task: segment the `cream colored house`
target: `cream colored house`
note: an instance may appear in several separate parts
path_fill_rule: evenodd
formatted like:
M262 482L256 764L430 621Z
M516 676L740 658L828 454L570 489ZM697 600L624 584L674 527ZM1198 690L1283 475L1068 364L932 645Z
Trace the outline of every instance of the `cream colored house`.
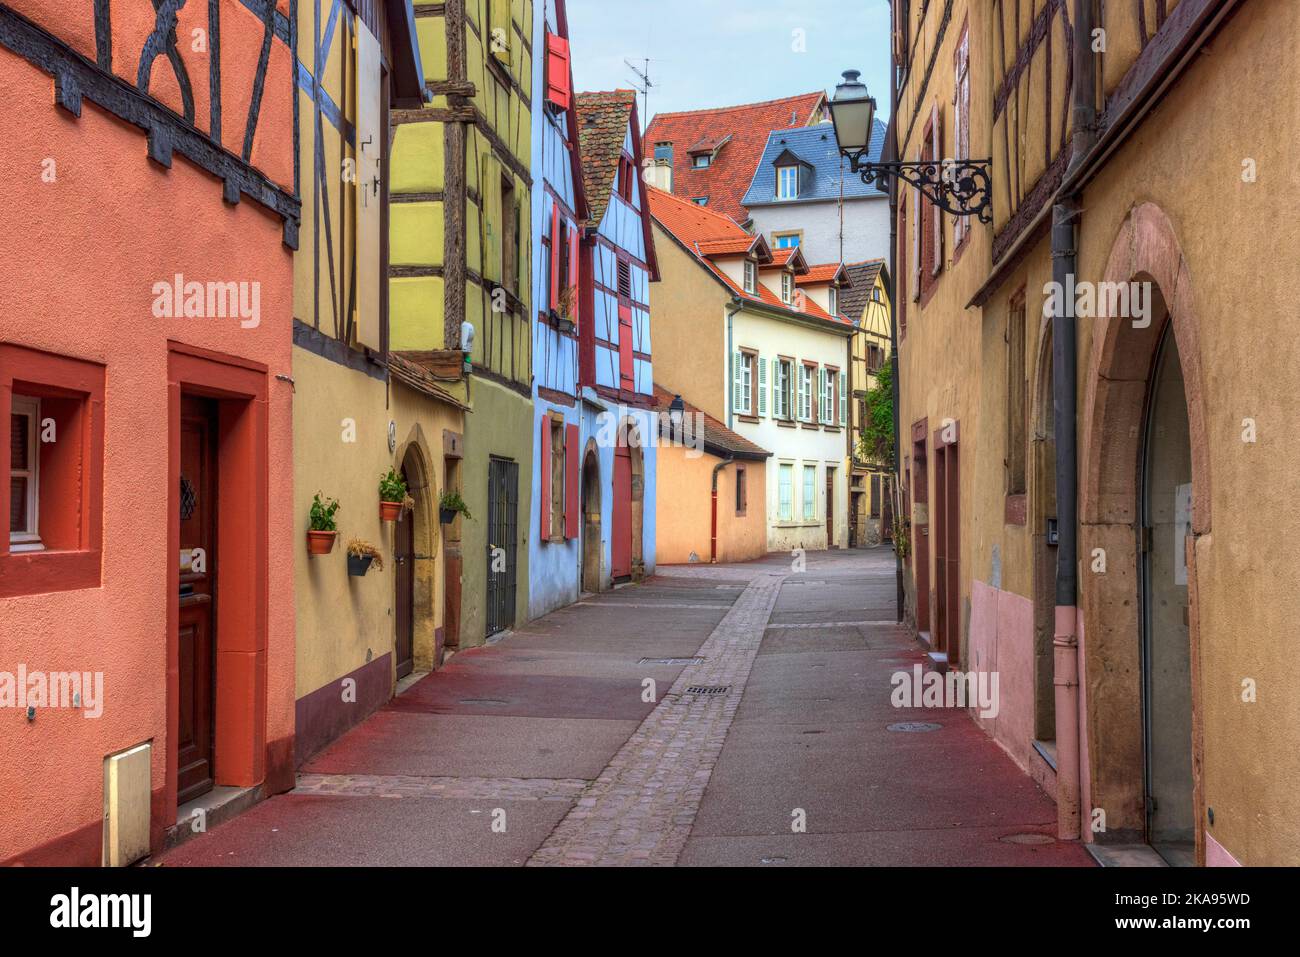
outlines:
M679 394L747 440L772 453L766 472L767 547L774 552L848 546L848 480L846 472L849 342L855 326L831 311L843 281L837 269L824 276L810 272L797 247L773 252L763 237L748 234L730 219L655 189L650 197L662 278L652 295L657 328L655 355L657 381L666 389Z

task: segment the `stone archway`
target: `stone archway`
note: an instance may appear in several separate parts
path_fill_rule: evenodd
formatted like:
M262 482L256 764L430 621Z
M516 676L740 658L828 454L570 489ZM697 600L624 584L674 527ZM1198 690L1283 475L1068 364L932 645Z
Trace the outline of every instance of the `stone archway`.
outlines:
M1057 546L1050 539L1049 522L1056 521L1056 452L1053 395L1053 341L1050 312L1045 308L1038 339L1038 349L1031 395L1028 521L1032 552L1034 656L1034 738L1046 744L1055 742L1054 648Z
M1140 587L1140 491L1147 410L1161 337L1169 327L1176 345L1186 401L1193 499L1186 549L1187 562L1190 681L1192 802L1197 863L1204 863L1201 712L1199 697L1199 612L1194 558L1201 538L1208 544L1211 496L1205 402L1196 307L1191 274L1170 221L1158 206L1147 203L1133 208L1113 243L1104 276L1107 283L1149 282L1153 291L1149 321L1106 315L1106 297L1098 296L1104 314L1097 319L1087 366L1080 424L1080 535L1083 684L1086 741L1098 742L1084 767L1084 807L1106 809L1108 842L1143 842L1146 838L1145 758L1143 729L1142 602Z
M430 465L421 436L417 434L395 456L401 471L406 475L409 493L415 502L413 509L402 517L402 522L410 522L408 543L413 565L413 576L410 608L413 636L413 661L416 674L431 671L440 666L443 650L436 619L436 598L438 590L437 554L439 530L437 510L438 495L435 474ZM398 611L395 604L394 617L396 621Z
M589 439L582 461L581 486L581 504L583 519L582 546L581 591L595 593L601 590L602 527L601 514L602 503L598 446L594 439Z

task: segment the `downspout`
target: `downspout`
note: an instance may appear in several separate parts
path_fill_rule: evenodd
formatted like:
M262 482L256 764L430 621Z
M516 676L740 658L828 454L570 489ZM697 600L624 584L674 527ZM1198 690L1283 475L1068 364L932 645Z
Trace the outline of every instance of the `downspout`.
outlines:
M714 466L712 472L711 495L711 529L710 564L716 564L717 560L718 500L718 479L720 472L735 461L734 457L729 456Z
M901 511L903 504L901 459L900 396L901 363L899 355L898 320L900 305L896 299L896 271L898 235L898 185L896 177L889 177L889 195L890 217L889 274L886 286L891 311L890 324L894 445L893 458L897 508ZM896 115L898 96L896 70L891 79L891 109L888 133L885 144L889 162L895 160L898 154L896 139L897 134ZM903 560L898 550L898 542L894 540L896 572L896 622L904 622L905 597ZM895 525L902 516L894 514Z
M1080 672L1078 632L1078 555L1077 350L1075 303L1060 294L1061 311L1052 317L1058 542L1053 646L1057 759L1058 836L1066 841L1082 838L1081 793ZM1074 0L1075 36L1083 40L1074 44L1071 159L1066 176L1067 180L1090 150L1095 138L1095 61L1089 41L1094 27L1094 0ZM1057 290L1071 289L1077 266L1079 195L1061 195L1053 209L1051 238L1052 278Z
M734 410L734 382L735 370L732 365L734 361L733 344L733 317L744 308L744 302L737 296L733 296L731 301L726 308L726 354L727 360L724 366L726 377L725 406L727 410L727 428L734 428L733 414Z

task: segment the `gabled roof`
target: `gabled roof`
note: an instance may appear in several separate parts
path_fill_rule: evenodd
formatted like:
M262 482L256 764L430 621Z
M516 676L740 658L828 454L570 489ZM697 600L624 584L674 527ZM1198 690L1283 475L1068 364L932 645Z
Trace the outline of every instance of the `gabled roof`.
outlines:
M846 288L850 283L850 278L844 265L840 263L829 263L810 266L806 273L796 278L796 284L800 286L809 285L831 284L842 277Z
M583 185L590 216L590 225L598 227L607 211L629 129L631 130L633 168L637 171L636 186L640 191L646 258L652 281L657 281L659 276L648 212L648 201L644 179L639 173L643 159L641 145L635 90L616 90L607 92L579 92L574 98L574 109L578 125Z
M705 452L714 456L758 460L766 459L772 454L729 429L720 421L704 412L684 398L683 438L688 447L693 443L697 422L703 425L702 444ZM654 387L655 412L667 413L675 394L656 383ZM670 422L667 415L659 415L661 435L665 438L672 438Z
M837 325L852 325L840 316L832 316L808 297L802 297L803 309L785 303L760 280L755 293L748 293L720 268L714 258L741 255L751 247L761 254L767 247L762 237L748 233L731 219L655 188L649 188L650 211L657 222L720 283L736 298L766 306L793 316L826 320ZM784 257L785 262L795 259L799 267L807 268L797 247L774 251Z
M840 292L838 306L843 315L854 321L860 321L864 314L877 278L883 273L888 275L884 259L876 259L852 264L846 264L845 268L852 285Z
M770 133L752 180L741 201L746 207L814 200L838 200L842 186L844 198L883 197L888 193L877 184L866 186L859 175L850 173L848 161L841 157L832 122L825 122L813 126L796 129L775 129ZM776 170L778 166L790 164L795 159L812 168L813 174L800 182L800 197L796 200L776 200ZM869 160L877 163L885 141L886 127L880 120L874 120Z
M800 248L796 246L775 249L772 254L773 258L771 263L765 264L762 268L769 270L779 268L791 267L797 278L808 271L808 266Z
M752 179L769 131L805 125L821 114L826 98L822 91L782 99L722 108L655 115L645 134L645 141L653 147L662 142L673 143L673 193L683 197L708 196L710 207L740 223L748 218L740 200ZM695 169L692 164L691 152L711 152L723 146L707 169Z

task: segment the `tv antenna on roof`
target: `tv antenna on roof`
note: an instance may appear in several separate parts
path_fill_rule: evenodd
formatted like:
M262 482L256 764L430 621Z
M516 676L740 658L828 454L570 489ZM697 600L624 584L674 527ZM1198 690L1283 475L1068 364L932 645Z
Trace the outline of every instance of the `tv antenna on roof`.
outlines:
M637 77L640 81L640 85L632 84L634 89L643 96L643 102L641 122L643 132L649 120L648 109L648 93L653 84L649 75L650 58L644 58L644 70L639 68L629 60L625 59L625 64Z

